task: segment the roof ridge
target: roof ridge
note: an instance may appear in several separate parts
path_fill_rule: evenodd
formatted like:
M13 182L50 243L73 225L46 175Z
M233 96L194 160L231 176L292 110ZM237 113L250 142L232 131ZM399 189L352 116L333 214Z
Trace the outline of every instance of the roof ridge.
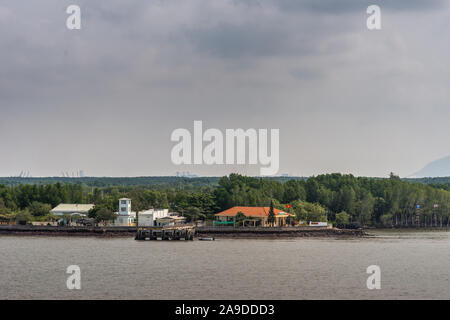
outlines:
M270 211L270 207L258 206L260 207L246 206L232 206L234 207L229 208L218 213L216 215L230 216L234 216L241 212L248 216L258 216L256 217L268 216L268 215ZM289 215L293 215L292 214L282 210L275 208L274 207L274 211L276 214L281 213L285 213Z

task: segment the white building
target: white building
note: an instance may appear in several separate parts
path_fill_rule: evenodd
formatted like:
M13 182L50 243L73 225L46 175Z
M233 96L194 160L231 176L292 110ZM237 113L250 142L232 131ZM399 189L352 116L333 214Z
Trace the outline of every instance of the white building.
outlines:
M146 227L157 226L156 220L161 218L168 217L169 215L168 209L150 209L145 211L139 212L138 222L140 227Z
M131 199L126 198L123 198L119 199L119 210L117 213L117 217L114 224L118 226L132 226L134 223L136 217L136 213L131 211Z
M181 216L166 216L168 217L158 218L157 218L155 222L155 226L161 227L164 226L173 226L182 224L186 223L186 218Z
M309 224L309 226L322 227L327 227L328 225L328 223L326 222L316 222L310 221Z
M119 226L131 226L135 225L136 216L136 212L131 211L131 199L125 198L121 198L119 201L119 210L117 213L117 217L115 221L114 225ZM169 214L168 209L150 209L143 211L139 211L138 216L138 220L145 223L145 226L156 226L155 220L160 218L167 217ZM140 221L139 226L143 226Z
M94 206L94 204L59 204L58 206L54 208L50 211L51 213L59 216L70 215L79 215L83 217L86 217L90 209L91 210Z

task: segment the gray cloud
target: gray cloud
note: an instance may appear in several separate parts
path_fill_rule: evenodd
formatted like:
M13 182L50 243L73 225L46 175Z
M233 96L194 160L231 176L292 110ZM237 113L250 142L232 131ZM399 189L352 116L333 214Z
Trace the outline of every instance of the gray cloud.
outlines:
M290 72L291 75L296 78L306 80L317 79L323 76L323 74L321 70L307 67L300 67L298 68L293 68Z
M170 132L179 127L192 129L193 120L203 120L205 127L225 128L281 128L281 172L305 175L336 171L367 175L384 175L392 171L407 175L435 158L448 154L448 111L450 70L446 67L450 51L449 44L442 40L448 27L450 12L442 1L375 1L382 7L383 27L380 32L370 32L365 28L366 2L354 1L149 1L79 1L82 11L82 31L70 31L65 28L66 7L72 1L44 0L36 7L20 1L0 1L0 41L4 49L0 53L0 144L4 151L0 160L0 175L14 174L26 169L35 175L50 175L81 168L91 175L162 175L187 170L202 174L225 174L232 170L248 170L242 167L177 167L170 163Z
M321 0L323 1L307 0L300 1L296 0L279 0L281 1L273 1L280 9L288 12L309 11L317 13L338 14L348 14L349 12L356 11L364 12L365 8L373 4L379 5L384 10L403 10L407 11L428 10L432 10L444 7L445 1L443 0L432 0L428 1L418 0L401 1L391 0L380 0L376 1L366 0Z
M209 28L190 30L187 36L197 48L199 52L202 52L223 58L232 59L244 57L251 58L262 56L268 56L285 53L291 45L287 35L284 30L275 26L270 26L246 24L242 26L227 24L222 24Z

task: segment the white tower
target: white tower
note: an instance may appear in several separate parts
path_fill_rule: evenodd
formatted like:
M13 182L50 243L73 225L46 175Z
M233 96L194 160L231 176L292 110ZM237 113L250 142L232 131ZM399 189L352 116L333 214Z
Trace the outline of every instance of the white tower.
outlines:
M125 215L130 216L131 214L131 199L126 198L123 198L119 199L119 215Z

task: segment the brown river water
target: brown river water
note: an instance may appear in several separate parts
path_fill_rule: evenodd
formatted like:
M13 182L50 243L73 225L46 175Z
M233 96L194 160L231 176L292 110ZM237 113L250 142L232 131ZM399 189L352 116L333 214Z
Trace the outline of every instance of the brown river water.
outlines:
M0 236L0 299L450 299L450 231L368 231L375 236L364 238L298 238L276 239L218 239L214 241L136 241L132 238L53 237L35 236ZM69 290L65 284L69 275L65 272L69 265L79 265L81 272L81 290ZM369 290L365 284L369 275L365 272L369 265L378 265L381 269L381 289Z

